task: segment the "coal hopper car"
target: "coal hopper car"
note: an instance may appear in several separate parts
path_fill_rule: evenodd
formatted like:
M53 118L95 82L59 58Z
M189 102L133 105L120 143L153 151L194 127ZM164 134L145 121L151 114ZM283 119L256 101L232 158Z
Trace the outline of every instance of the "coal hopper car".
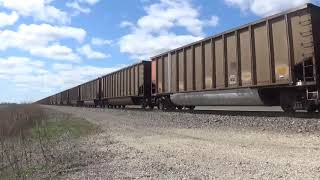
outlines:
M48 98L45 98L34 103L37 103L35 104L49 105L50 103L50 97L46 97Z
M111 108L116 107L124 107L128 105L140 105L144 108L150 106L153 108L151 101L151 61L142 61L142 62L135 64L112 73L102 77L101 80L101 96L102 104L107 107Z
M83 106L97 107L101 105L100 102L100 84L101 80L102 79L98 78L83 84L79 86L79 92L80 90L79 95L80 95L78 105ZM75 96L77 95L72 95Z
M61 92L55 95L56 97L56 105L62 105L62 97Z
M284 12L205 39L159 55L152 58L152 82L155 86L153 96L157 105L163 109L188 108L192 109L196 106L216 106L227 105L238 106L281 105L284 111L291 112L300 109L305 109L312 112L319 108L320 68L320 8L310 3L302 7Z
M50 105L56 105L56 95L51 95L53 96L50 96L49 100L50 98Z
M80 101L80 86L76 86L78 87L74 87L68 90L69 96L69 105L76 106L78 106Z
M61 93L61 105L69 105L69 92L70 91L66 90L62 92Z

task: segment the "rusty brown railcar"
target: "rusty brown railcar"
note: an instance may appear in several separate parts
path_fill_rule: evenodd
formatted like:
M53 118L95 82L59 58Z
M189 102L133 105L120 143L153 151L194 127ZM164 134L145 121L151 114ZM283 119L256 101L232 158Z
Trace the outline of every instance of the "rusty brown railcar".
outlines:
M127 105L141 105L145 107L150 104L151 98L151 61L143 61L133 65L107 75L101 78L101 84L102 96L101 98L104 105L110 107L118 107L122 106L123 107Z
M50 105L50 97L48 97L43 99L42 99L36 102L35 104L48 105Z
M278 14L202 40L162 54L152 58L152 83L156 86L152 93L157 99L157 104L162 108L188 107L192 109L196 106L235 105L281 105L284 110L292 112L298 109L306 109L313 112L318 108L320 72L320 8L311 4L307 4L302 7Z
M51 101L50 97L47 97L45 101L45 105L50 105L50 99Z
M68 105L69 103L69 92L70 91L66 90L62 92L61 93L61 104L64 105Z
M56 103L56 97L57 96L53 95L49 97L50 101L49 105L50 104L51 105L55 105Z
M61 93L57 93L59 94L56 94L56 104L58 105L62 105L62 98Z
M100 100L100 78L98 78L88 82L81 85L80 86L80 105L91 106L99 106Z
M44 103L42 104L46 105L50 105L50 97L48 97L44 99Z
M77 106L80 100L80 86L75 86L77 87L74 87L68 90L69 92L69 104L73 106Z

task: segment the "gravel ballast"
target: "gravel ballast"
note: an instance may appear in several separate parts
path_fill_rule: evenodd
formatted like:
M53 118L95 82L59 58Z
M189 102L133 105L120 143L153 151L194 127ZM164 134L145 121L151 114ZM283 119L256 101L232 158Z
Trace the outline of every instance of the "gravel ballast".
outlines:
M106 178L121 179L250 179L320 179L320 121L316 115L309 116L301 115L295 117L278 112L279 116L273 112L263 113L238 112L230 114L223 112L204 113L200 112L191 113L187 112L173 112L145 111L129 109L125 110L95 109L64 107L48 107L59 111L70 113L76 116L84 118L100 126L102 130L101 133L88 138L83 143L83 149L99 151L106 155L106 161L100 160L87 167L85 171L65 175L70 179L102 179Z

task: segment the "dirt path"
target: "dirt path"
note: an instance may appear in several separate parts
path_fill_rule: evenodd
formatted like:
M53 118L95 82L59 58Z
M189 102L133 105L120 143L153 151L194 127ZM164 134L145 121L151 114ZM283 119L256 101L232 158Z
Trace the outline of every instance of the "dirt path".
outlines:
M96 161L87 167L85 171L70 173L66 177L72 179L156 179L320 179L320 136L316 133L311 134L291 133L281 133L242 128L234 128L211 125L201 122L202 116L188 116L181 113L171 113L91 109L64 107L49 107L56 110L72 114L84 118L101 126L103 132L85 139L82 146L86 149L101 152L105 156L97 157ZM181 122L187 123L177 123L176 118L182 118ZM228 116L216 118L224 119Z

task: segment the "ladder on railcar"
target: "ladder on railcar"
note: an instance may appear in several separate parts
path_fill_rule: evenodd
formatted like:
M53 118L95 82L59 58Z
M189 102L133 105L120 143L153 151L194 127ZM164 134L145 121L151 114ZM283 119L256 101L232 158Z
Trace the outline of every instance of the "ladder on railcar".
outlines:
M308 59L307 59L302 62L303 70L303 81L306 82L312 82L316 81L315 66L313 62L312 58Z

